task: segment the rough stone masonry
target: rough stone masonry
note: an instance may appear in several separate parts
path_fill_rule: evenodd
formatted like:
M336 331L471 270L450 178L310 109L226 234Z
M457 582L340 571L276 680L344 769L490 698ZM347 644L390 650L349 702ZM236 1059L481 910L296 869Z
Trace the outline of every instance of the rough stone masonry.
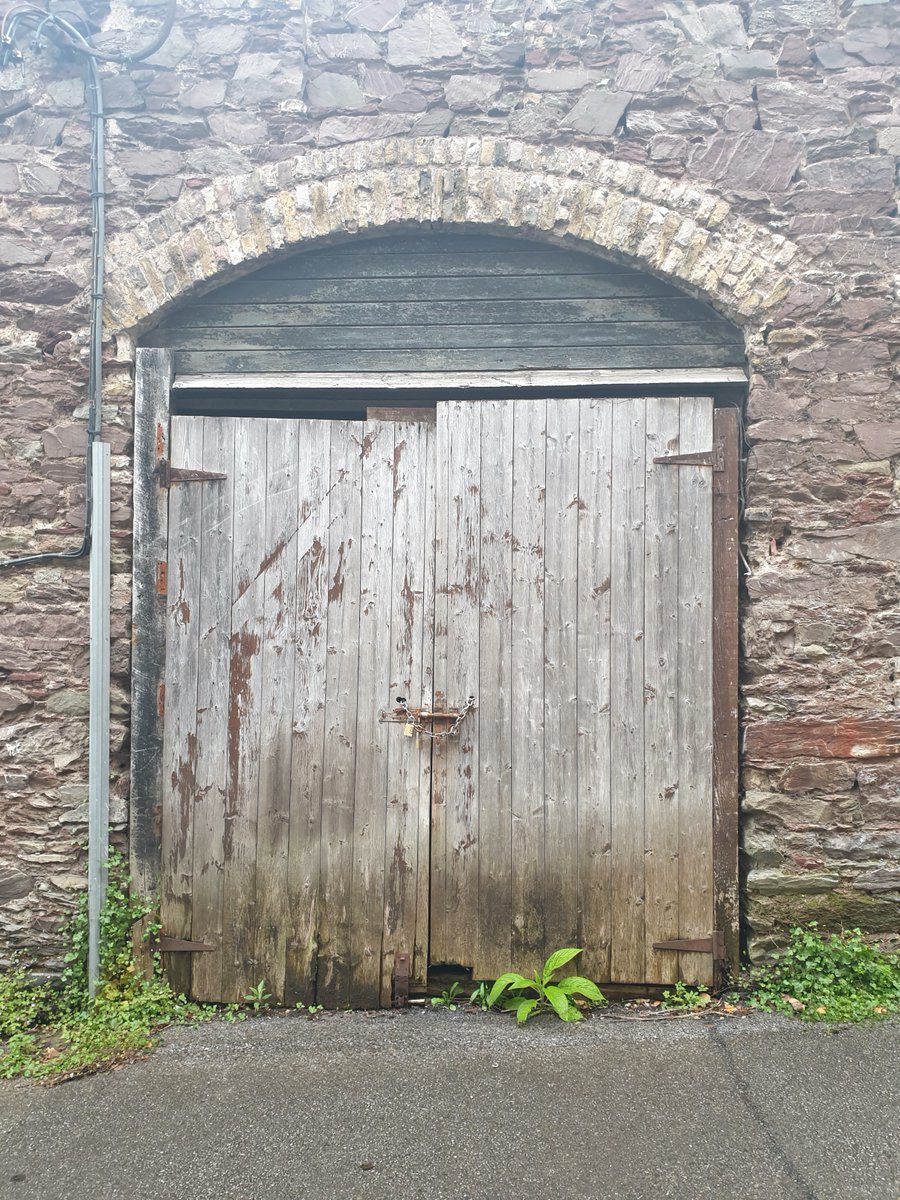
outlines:
M897 935L900 906L898 759L900 752L900 490L900 414L894 377L900 261L896 216L896 161L900 145L900 9L878 0L595 0L271 0L185 0L163 49L130 69L103 66L108 141L111 314L105 347L104 428L113 453L113 817L120 832L128 821L132 376L134 336L194 283L277 248L268 222L228 227L229 206L261 204L336 155L398 188L400 168L436 156L436 142L489 175L511 143L552 162L561 177L588 151L636 202L658 203L677 218L705 213L695 266L672 276L743 324L750 366L743 536L742 662L744 913L751 952L762 952L795 920L860 926L877 935ZM81 65L49 41L0 73L0 556L76 545L82 516L90 218L87 123ZM84 883L82 851L86 825L87 570L80 562L0 572L0 962L18 947L47 968L59 964L61 922ZM137 49L153 35L164 6L145 0L87 4L98 48ZM747 263L715 257L718 234L756 246L756 292L746 289ZM625 243L635 262L662 270L661 239L644 230ZM223 232L217 240L199 235L217 196ZM571 232L557 213L546 232Z

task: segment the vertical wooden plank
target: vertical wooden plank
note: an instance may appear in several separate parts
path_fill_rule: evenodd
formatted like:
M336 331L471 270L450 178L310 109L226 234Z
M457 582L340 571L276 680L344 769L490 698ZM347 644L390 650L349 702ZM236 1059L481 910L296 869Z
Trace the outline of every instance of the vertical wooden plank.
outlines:
M322 806L320 919L317 970L317 1000L329 1008L347 1007L350 997L350 970L351 888L353 853L359 629L360 573L360 529L361 521L363 424L351 422L335 422L332 429L330 460L330 493L326 575L328 583L327 632L325 698L325 738Z
M395 422L392 480L393 536L390 551L392 581L388 617L391 650L390 671L381 690L384 707L394 706L397 695L405 695L413 705L430 704L430 671L426 672L424 641L426 596L433 606L433 516L429 509L434 497L429 488L430 451L433 440L433 423L400 420ZM410 954L410 981L422 987L427 979L427 894L429 861L427 841L419 849L422 836L428 834L430 795L428 766L431 758L431 743L404 736L400 725L386 725L388 770L386 789L384 931L382 955L381 1005L390 1006L395 953ZM429 668L432 649L430 642L427 649ZM417 911L420 900L426 912Z
M193 876L193 829L197 759L196 717L198 672L200 569L200 490L179 484L170 488L166 655L166 707L162 823L162 868L161 917L164 934L182 938L191 938L191 903ZM178 416L172 420L171 462L176 467L199 468L202 461L202 420ZM190 987L191 957L185 954L168 955L167 973L175 992L187 993Z
M423 704L433 708L435 681L435 625L436 617L438 472L436 424L423 429L424 444L423 479L421 489L424 517L423 526L421 656L421 694ZM416 893L415 936L411 979L420 984L426 983L430 949L431 913L430 903L432 856L432 767L433 759L431 746L425 741L419 749L419 772L418 813L414 818L416 825Z
M450 685L448 657L448 629L450 606L448 579L449 528L452 508L449 486L452 445L450 437L456 419L451 417L455 402L438 402L435 435L435 529L434 533L435 563L433 678L433 699L436 707L442 707L447 701L447 691ZM431 774L430 903L429 961L433 963L450 962L446 924L446 896L449 885L448 878L446 767L447 757L431 754Z
M315 1003L318 945L324 745L327 605L328 601L327 551L329 530L330 449L333 425L341 438L347 435L345 425L322 420L300 422L298 436L298 498L296 544L296 602L293 626L294 650L291 786L287 877L288 883L287 903L290 924L285 967L285 1004Z
M610 979L611 898L610 819L610 634L612 450L613 400L591 399L580 402L579 453L577 667L577 720L578 742L577 783L580 924L578 945L584 947L578 970L602 982Z
M545 876L544 924L545 955L562 946L578 946L578 874L577 703L578 687L577 664L579 460L579 400L551 399L547 401L546 482L544 546L545 591L544 596L544 698L545 822L544 870Z
M261 979L256 955L256 869L262 681L262 650L265 618L264 565L266 554L264 547L267 445L265 421L243 417L235 422L232 600L229 651L228 724L228 771L223 849L224 867L223 931L223 1000L238 1001Z
M374 421L365 423L362 447L362 508L359 545L359 571L358 668L351 902L349 1003L356 1008L376 1008L380 1002L382 966L382 938L384 923L386 806L388 787L388 739L392 726L379 721L379 710L390 702L385 687L391 676L392 553L394 474L394 423Z
M469 695L477 697L478 675L478 582L480 539L480 465L481 405L453 401L438 408L438 428L444 421L449 452L445 593L447 598L447 623L442 655L445 673L444 686L435 695L436 704L456 708L464 704ZM471 965L477 940L478 886L478 723L470 717L464 721L457 735L434 746L433 771L443 803L444 838L443 915L443 941L432 947L432 960Z
M679 478L679 555L678 584L679 632L678 684L679 694L679 928L681 937L706 937L713 931L712 831L712 468L685 466L676 468ZM710 397L681 398L680 409L680 454L711 450L713 433L713 405ZM701 954L679 955L678 976L690 982L712 984L712 957Z
M265 519L258 580L264 612L261 670L262 677L256 867L256 958L260 976L265 976L269 992L277 1004L284 1001L286 947L288 935L287 875L292 759L292 712L294 675L298 493L298 421L268 420L266 424L266 480Z
M194 998L218 1002L222 994L223 960L223 899L225 816L227 772L230 609L231 600L234 469L234 421L228 418L197 418L203 424L203 470L225 473L226 479L190 485L200 491L201 513L201 569L198 619L199 635L196 790L193 860L193 938L214 948L192 955L191 986Z
M510 955L514 969L525 971L536 968L544 946L544 817L545 795L543 720L544 616L544 535L546 432L546 400L521 400L514 405L513 518L513 594L511 648L512 660L512 884L513 926Z
M644 720L645 776L644 780L646 967L643 979L655 983L674 983L677 979L677 956L670 952L653 952L652 943L678 937L678 627L678 509L680 467L654 463L653 458L677 452L679 445L679 402L676 397L646 400L647 473L646 477L644 563Z
M714 412L714 443L722 452L722 470L713 474L713 692L714 852L714 906L715 928L724 932L726 962L734 976L739 971L738 772L738 632L739 610L738 580L739 520L739 437L738 412L733 409L721 409Z
M615 403L613 414L613 455L611 601L611 796L612 920L611 979L615 982L639 982L644 969L644 721L643 706L644 657L643 632L644 601L643 586L645 439L645 401L637 399Z
M132 582L131 747L129 817L129 843L132 877L141 896L150 897L157 891L160 869L160 844L157 820L163 785L163 723L160 700L164 683L166 633L165 600L156 593L156 565L167 560L168 497L156 471L167 460L169 433L169 391L172 375L172 354L165 350L141 348L136 351L134 437L134 516Z
M510 968L511 956L512 903L511 812L512 755L512 690L511 655L513 488L513 401L482 401L480 549L480 641L478 694L479 764L479 928L477 956L472 968L475 978L493 979Z

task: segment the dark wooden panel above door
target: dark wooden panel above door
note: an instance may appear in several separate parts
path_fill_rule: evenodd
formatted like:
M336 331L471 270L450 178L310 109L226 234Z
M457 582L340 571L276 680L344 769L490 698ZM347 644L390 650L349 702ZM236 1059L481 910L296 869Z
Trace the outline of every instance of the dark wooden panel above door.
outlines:
M182 377L225 373L432 372L459 370L582 370L744 367L743 334L708 306L650 274L589 254L521 239L460 233L420 233L359 240L283 257L172 312L141 344L174 349L176 373Z

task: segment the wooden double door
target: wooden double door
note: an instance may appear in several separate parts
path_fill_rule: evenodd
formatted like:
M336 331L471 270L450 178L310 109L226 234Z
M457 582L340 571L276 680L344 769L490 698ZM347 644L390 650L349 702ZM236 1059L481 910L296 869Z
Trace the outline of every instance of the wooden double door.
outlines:
M425 985L429 966L452 962L487 980L510 968L530 969L560 945L584 946L579 971L603 982L711 981L713 954L654 948L664 940L709 938L714 929L713 728L713 405L708 398L550 399L440 401L433 411L370 410L368 421L177 416L172 419L165 694L162 895L164 932L196 945L169 958L174 982L202 1000L237 1000L262 979L278 1002L370 1007L390 1004L396 954L408 955L411 986ZM456 735L436 742L391 719L400 695L414 709L453 711L475 698Z

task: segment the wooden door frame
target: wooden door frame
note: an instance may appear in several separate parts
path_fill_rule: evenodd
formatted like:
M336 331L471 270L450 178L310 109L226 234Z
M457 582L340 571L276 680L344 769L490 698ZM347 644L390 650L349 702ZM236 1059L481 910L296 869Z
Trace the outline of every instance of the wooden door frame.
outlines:
M723 986L729 974L735 978L740 966L739 823L739 720L738 695L739 649L739 599L738 576L739 551L740 421L735 408L714 409L713 526L712 554L713 582L713 894L714 929L723 935L722 957L714 957L715 986Z
M161 868L161 811L163 791L163 736L166 641L166 591L164 575L168 541L168 497L164 474L169 461L169 404L173 373L173 353L164 349L138 348L136 352L134 429L131 698L131 737L129 846L132 877L142 897L152 897L159 889Z
M141 895L153 896L160 885L160 819L163 791L163 742L166 617L165 567L168 543L168 494L165 480L169 459L170 392L211 386L210 378L175 379L171 350L139 347L136 352L134 421L130 805L129 842L132 876ZM739 419L735 408L719 408L714 415L713 526L713 847L714 925L725 946L716 963L716 983L739 970L740 922L738 859L739 800L738 703ZM683 371L517 372L498 377L460 373L440 376L441 387L471 395L479 387L538 387L636 385L715 385L739 383L734 371L706 370L687 380ZM369 387L416 391L434 387L434 377L410 375L371 378ZM251 390L274 386L267 377L217 377L215 386ZM309 387L308 377L279 377L274 387ZM335 387L360 387L359 376L336 376L328 381Z

